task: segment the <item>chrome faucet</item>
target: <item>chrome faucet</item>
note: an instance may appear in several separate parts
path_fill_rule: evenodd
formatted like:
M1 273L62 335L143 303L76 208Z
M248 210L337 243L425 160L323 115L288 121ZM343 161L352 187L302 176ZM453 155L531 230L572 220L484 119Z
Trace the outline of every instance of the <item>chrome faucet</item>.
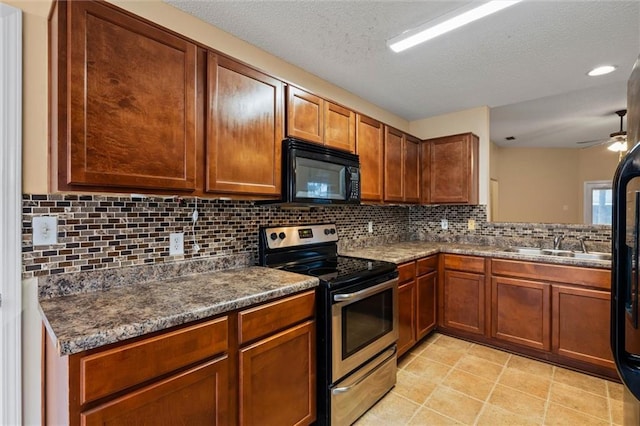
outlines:
M561 243L564 238L564 235L560 234L554 237L553 245L553 249L555 250L559 250L560 248Z
M582 253L588 253L588 251L586 247L585 241L587 237L585 236L580 236L576 238L578 239L576 240L580 241L582 251L584 252Z

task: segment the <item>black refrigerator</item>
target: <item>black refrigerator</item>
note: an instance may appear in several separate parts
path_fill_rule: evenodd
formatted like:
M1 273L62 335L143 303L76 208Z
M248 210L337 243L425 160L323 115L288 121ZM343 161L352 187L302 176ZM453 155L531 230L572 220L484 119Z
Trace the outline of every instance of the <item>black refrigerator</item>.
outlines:
M624 425L640 425L640 333L638 309L640 281L638 266L640 248L640 56L628 81L627 102L628 117L627 122L627 145L632 148L621 161L614 176L613 185L612 252L611 327L611 346L618 372L625 386L624 405Z

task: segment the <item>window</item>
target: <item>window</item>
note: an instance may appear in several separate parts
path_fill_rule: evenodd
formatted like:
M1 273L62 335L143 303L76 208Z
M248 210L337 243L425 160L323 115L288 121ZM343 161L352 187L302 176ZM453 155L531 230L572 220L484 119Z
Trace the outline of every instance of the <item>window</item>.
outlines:
M611 181L589 181L584 183L584 222L587 224L600 224L611 225L612 221L612 185Z

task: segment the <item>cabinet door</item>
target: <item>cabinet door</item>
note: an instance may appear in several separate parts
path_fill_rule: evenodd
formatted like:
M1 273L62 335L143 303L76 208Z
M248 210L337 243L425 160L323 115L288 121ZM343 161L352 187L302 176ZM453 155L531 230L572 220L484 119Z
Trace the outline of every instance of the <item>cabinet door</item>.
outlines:
M90 410L81 413L81 424L88 426L123 424L132 425L153 424L151 425L202 424L226 425L228 421L228 360L225 356L168 378L128 394Z
M416 287L415 280L410 281L398 287L399 331L399 338L397 343L398 349L398 356L402 355L412 347L416 341L416 313L415 309L416 301Z
M324 101L324 141L327 146L352 152L355 152L355 113L348 109L332 103L328 101Z
M429 171L430 175L429 184L429 203L478 204L478 169L477 165L478 157L478 137L469 133L428 140L430 144L429 155Z
M240 385L240 424L249 425L280 425L311 424L316 417L315 321L308 321L299 325L272 336L240 350L239 357Z
M324 123L323 118L324 100L321 98L293 86L287 86L287 135L304 139L313 142L323 144L323 138Z
M431 144L427 141L423 141L420 145L419 153L420 157L419 163L420 173L420 204L428 204L430 199L430 148Z
M385 126L384 151L384 201L392 201L403 202L403 179L404 175L403 164L403 156L404 134L398 130Z
M553 352L566 357L614 369L615 368L610 347L610 292L554 285L552 289L552 340Z
M403 173L404 177L403 188L403 201L410 203L418 203L420 200L420 189L419 172L420 158L419 153L420 141L412 136L405 135L404 151L403 156Z
M551 319L550 288L549 284L519 279L512 279L501 277L492 277L492 306L491 337L533 348L549 351L551 347Z
M356 124L356 150L360 158L361 172L361 197L363 201L383 201L383 146L384 132L383 125L379 122L370 118L358 114Z
M208 75L209 87L207 141L207 175L206 190L210 192L237 194L249 194L261 196L280 196L281 188L281 150L283 135L282 130L283 86L281 82L253 69L224 57L209 53L208 60Z
M73 185L87 185L95 187L179 190L192 191L196 184L196 154L198 139L196 111L198 102L197 59L196 45L98 2L73 1L66 4L69 19L66 38L62 31L58 35L60 67L54 75L59 79L55 97L59 101L53 112L53 134L58 133L58 140L51 143L57 151L58 189L73 189Z
M416 341L422 338L435 328L436 324L436 311L437 301L436 297L437 275L437 270L417 278L417 298L416 307L417 320Z
M443 293L443 326L448 328L460 330L476 334L485 334L485 290L484 275L457 271L445 270L444 274Z

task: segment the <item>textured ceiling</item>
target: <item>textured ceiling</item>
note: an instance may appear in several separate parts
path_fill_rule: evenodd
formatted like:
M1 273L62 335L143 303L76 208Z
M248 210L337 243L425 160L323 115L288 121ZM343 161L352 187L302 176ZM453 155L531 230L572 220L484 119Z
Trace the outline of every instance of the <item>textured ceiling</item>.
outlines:
M491 139L502 145L505 136L515 136L517 146L575 146L578 141L606 138L619 127L619 119L613 111L626 107L626 81L640 50L640 1L542 1L526 0L519 4L399 54L393 53L386 45L386 40L468 3L457 1L194 1L166 0L166 2L410 121L483 105L491 107ZM619 70L609 75L594 78L585 76L588 70L600 64L616 64Z

